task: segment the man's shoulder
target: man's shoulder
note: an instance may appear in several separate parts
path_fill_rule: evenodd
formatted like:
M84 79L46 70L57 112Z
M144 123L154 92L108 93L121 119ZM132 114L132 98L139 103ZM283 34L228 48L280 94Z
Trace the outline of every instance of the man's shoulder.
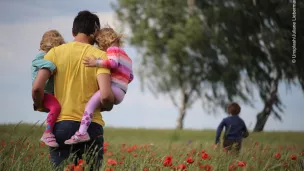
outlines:
M90 45L88 48L89 52L90 53L95 56L106 56L106 52L101 50L94 46Z

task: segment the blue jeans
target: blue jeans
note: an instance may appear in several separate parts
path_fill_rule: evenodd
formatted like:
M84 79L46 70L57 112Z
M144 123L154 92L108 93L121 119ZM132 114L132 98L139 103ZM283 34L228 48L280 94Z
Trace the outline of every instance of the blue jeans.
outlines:
M81 122L73 121L66 120L58 122L54 125L53 132L56 138L57 143L59 144L59 148L50 148L50 153L51 161L55 167L59 169L59 166L62 162L70 157L74 158L75 165L79 159L82 159L82 155L86 153L86 162L89 163L93 159L93 164L91 170L98 170L100 169L103 157L103 144L104 140L103 133L103 127L96 123L92 122L89 127L88 130L91 140L87 142L73 145L68 145L64 144L64 141L70 138L74 135L76 131L78 131ZM93 155L93 151L98 154Z

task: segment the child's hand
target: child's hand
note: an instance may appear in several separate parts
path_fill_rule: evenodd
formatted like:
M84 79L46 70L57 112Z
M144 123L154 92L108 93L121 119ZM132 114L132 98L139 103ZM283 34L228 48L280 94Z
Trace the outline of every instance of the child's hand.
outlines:
M93 57L86 57L82 60L84 61L83 64L87 67L96 67L97 65L97 59Z

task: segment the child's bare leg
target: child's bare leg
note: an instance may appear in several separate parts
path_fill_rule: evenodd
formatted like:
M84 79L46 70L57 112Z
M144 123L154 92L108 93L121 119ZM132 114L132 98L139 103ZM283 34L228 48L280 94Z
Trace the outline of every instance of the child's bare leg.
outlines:
M76 132L70 139L65 141L65 144L75 144L81 142L89 141L90 139L90 138L87 132L89 126L92 121L94 110L95 112L95 109L100 107L100 91L97 91L91 98L87 104L82 118L80 126L79 131Z

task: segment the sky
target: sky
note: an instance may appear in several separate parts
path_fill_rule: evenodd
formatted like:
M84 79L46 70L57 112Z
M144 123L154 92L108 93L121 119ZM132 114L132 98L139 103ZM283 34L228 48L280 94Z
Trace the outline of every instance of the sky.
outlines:
M46 113L35 112L32 107L31 90L31 61L38 52L40 39L44 32L51 29L57 29L64 37L66 41L73 41L71 33L73 20L77 13L81 10L87 9L98 14L102 25L108 24L118 30L123 30L123 28L115 18L115 14L110 5L115 0L92 0L88 1L74 0L72 4L68 1L55 0L49 1L17 0L12 1L0 1L0 53L1 57L0 68L0 98L1 116L0 123L17 123L21 121L28 123L43 122L46 118ZM111 112L104 112L103 116L106 123L106 127L150 128L170 129L175 128L178 111L172 104L169 98L165 96L156 97L148 91L142 92L140 83L135 74L135 79L129 86L128 92L123 102L119 105L115 106ZM265 131L304 131L303 121L304 117L303 113L304 109L304 96L302 90L298 87L292 87L289 92L283 84L279 88L280 95L285 105L285 111L283 116L284 122L275 121L271 116L265 127ZM186 129L216 129L220 121L228 115L224 111L220 110L214 115L207 114L202 108L201 102L197 102L188 110L184 124ZM254 102L254 107L246 106L242 105L241 116L249 128L252 129L256 121L256 114L263 109L263 105L257 96ZM135 63L141 56L135 49L127 44L123 47ZM134 70L139 66L135 65Z

